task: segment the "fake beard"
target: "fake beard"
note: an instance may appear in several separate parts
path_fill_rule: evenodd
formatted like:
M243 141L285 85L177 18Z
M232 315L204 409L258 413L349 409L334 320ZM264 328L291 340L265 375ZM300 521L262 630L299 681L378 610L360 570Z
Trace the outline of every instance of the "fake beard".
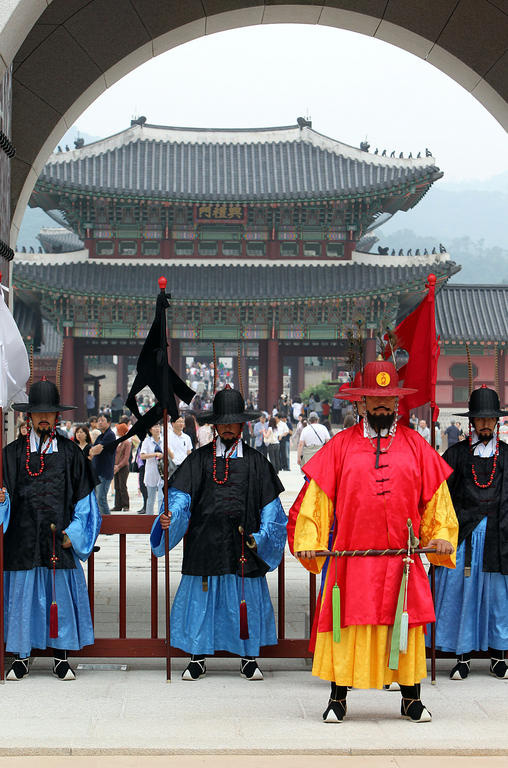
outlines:
M229 450L232 446L237 438L228 439L221 437L221 440L227 450Z
M380 433L384 429L389 430L394 422L395 413L390 413L374 414L368 411L367 412L367 419L370 425L376 433Z
M492 439L493 435L493 431L489 429L487 430L481 430L481 431L478 435L478 437L479 441L486 444Z

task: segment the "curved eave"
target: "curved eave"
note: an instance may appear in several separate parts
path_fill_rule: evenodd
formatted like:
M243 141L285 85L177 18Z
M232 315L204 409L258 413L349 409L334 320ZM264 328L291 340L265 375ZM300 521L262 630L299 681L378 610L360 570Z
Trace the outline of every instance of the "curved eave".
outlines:
M380 299L404 295L417 302L425 289L426 278L430 272L436 274L439 289L459 268L453 261L422 266L408 267L377 267L356 264L342 265L339 271L335 265L305 267L289 264L285 266L227 266L203 267L166 265L172 276L173 305L198 305L206 301L219 304L283 304L308 301L347 300L362 297ZM86 297L111 300L154 301L155 297L151 289L164 267L145 264L140 274L140 263L122 267L121 279L125 281L125 286L119 286L119 271L115 265L96 264L88 261L77 265L37 265L15 264L13 282L15 290L20 288L41 291L55 297ZM284 284L285 295L283 299L275 288ZM192 285L192 294L182 295ZM150 292L144 287L150 285Z
M213 201L229 202L241 204L265 204L299 202L321 202L367 200L374 198L392 198L397 201L403 198L403 204L397 205L396 210L407 210L417 204L433 183L443 176L441 171L433 171L426 176L389 187L381 186L360 188L347 192L337 189L309 191L298 193L279 193L271 195L256 195L208 194L199 196L183 194L169 194L153 191L139 191L135 190L72 185L62 183L40 176L29 200L29 206L47 209L56 208L58 198L67 197L76 199L83 198L100 198L121 199L129 202L138 200L143 201L149 200L172 203L205 203Z

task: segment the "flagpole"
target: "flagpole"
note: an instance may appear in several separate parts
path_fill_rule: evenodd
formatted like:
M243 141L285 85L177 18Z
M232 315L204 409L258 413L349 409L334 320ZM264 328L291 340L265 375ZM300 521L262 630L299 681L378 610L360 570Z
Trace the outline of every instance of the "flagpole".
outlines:
M5 683L5 664L4 641L4 569L3 546L4 532L3 523L0 526L0 682ZM4 430L3 407L0 405L0 488L3 488L3 442Z
M436 423L434 420L434 415L436 407L436 379L434 367L432 373L431 391L430 412L431 436L431 446L436 450L436 442L435 435ZM432 273L428 275L427 283L428 289L428 300L432 302L434 307L430 331L434 339L436 335L435 320L435 294L436 276ZM431 625L431 684L436 685L436 629L434 620ZM430 564L431 587L431 591L433 603L435 606L435 566Z
M5 665L4 632L4 565L3 548L4 532L3 523L0 526L0 683L5 683ZM0 489L3 488L3 449L4 427L3 406L0 404ZM0 295L2 292L1 280L3 275L0 271Z
M166 630L166 678L167 682L171 682L170 630L170 572L169 549L169 528L164 532L164 551L165 573L165 608ZM169 512L168 499L168 409L164 407L163 412L163 505L164 513L167 517ZM165 294L167 283L167 279L162 275L158 281L160 291ZM166 333L166 316L164 311L164 330ZM168 357L169 363L169 349L166 347L165 353Z

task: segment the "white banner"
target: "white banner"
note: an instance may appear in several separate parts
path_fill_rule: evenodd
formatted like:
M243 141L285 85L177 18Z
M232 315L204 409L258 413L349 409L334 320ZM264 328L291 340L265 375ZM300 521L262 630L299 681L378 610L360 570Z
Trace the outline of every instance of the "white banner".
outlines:
M26 402L28 398L25 392L26 384L30 374L29 360L25 345L14 319L5 302L3 290L0 286L0 407L8 408L12 402Z

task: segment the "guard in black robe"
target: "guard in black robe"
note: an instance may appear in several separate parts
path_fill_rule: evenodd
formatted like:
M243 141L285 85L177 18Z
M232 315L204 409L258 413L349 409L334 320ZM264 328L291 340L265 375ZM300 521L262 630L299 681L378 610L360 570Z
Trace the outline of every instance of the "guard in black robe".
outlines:
M441 650L455 653L458 659L449 676L454 680L463 680L469 675L472 650L490 651L490 672L495 678L508 679L508 666L505 660L505 653L508 648L508 446L499 440L499 417L508 413L500 410L499 397L495 391L484 386L472 392L467 414L470 420L469 439L455 444L444 453L443 458L454 470L448 481L451 496L459 523L459 532L456 570L436 568L436 647Z
M86 582L78 558L85 561L92 551L100 528L101 521L88 464L79 446L55 432L58 412L74 407L60 404L58 389L53 383L43 380L30 387L28 403L19 403L12 406L15 410L27 412L29 428L26 437L21 436L3 450L5 490L0 492L0 520L4 526L4 594L6 651L18 656L7 674L7 680L20 680L28 675L31 648L54 648L53 672L61 680L72 680L76 677L67 660L67 651L76 650L94 642L94 638Z
M269 461L240 439L242 424L258 415L246 411L240 392L227 388L215 396L212 413L206 412L199 419L217 426L214 441L189 455L171 478L168 501L171 518L170 526L162 510L152 529L151 541L154 554L164 555L164 531L169 529L169 548L174 547L186 533L181 581L171 611L171 644L188 652L192 659L183 674L184 680L195 680L207 673L205 657L220 649L241 656L241 673L247 680L262 680L262 674L255 660L261 646L277 644L274 616L265 574L278 566L284 551L287 519L278 497L283 488Z

